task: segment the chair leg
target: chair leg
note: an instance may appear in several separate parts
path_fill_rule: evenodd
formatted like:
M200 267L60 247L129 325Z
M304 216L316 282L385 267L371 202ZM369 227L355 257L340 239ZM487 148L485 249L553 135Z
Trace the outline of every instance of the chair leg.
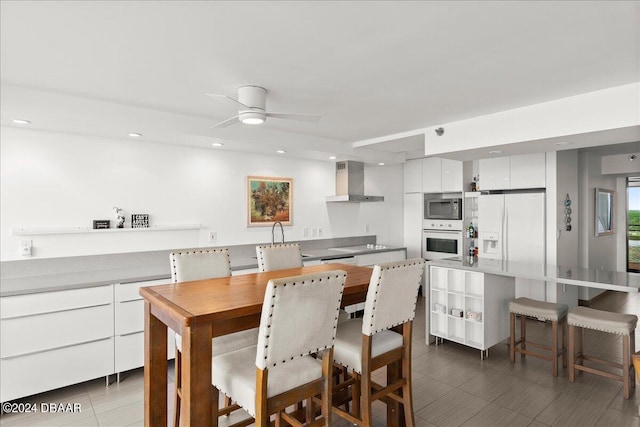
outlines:
M522 350L526 350L526 316L522 315L520 316L521 322L520 324L521 328L521 342L520 346ZM525 353L521 353L521 360L524 360L526 356Z
M515 362L515 327L516 317L515 313L511 312L510 315L510 354L510 362L513 363Z
M563 368L567 368L567 340L566 336L567 330L566 332L567 326L567 321L566 316L564 319L563 317L561 324L562 324L561 328L562 340L562 354Z
M574 383L575 379L575 346L574 342L575 328L573 325L569 325L569 381Z
M580 327L577 327L577 336L576 338L578 343L577 347L578 357L578 364L583 365L584 365L584 354L583 343L584 329Z
M407 326L403 329L404 341L405 345L404 346L403 357L401 365L402 373L402 377L406 381L402 387L402 395L404 408L405 422L406 427L414 427L415 423L413 407L412 394L411 356L411 329L412 325Z
M630 363L631 364L630 369L630 374L631 378L630 379L631 387L635 389L636 387L636 378L637 374L635 370L635 367L632 360ZM633 354L635 353L635 331L632 331L629 337L630 337L630 353Z
M173 423L174 427L179 427L180 423L181 397L181 380L182 362L181 353L177 347L175 352L174 367L174 394L175 398L174 411L174 421Z
M354 384L352 386L352 407L353 411L352 414L357 418L361 418L361 404L360 400L361 394L361 375L353 371L352 376L354 380Z
M630 395L630 353L630 336L622 336L623 344L623 391L625 399L629 399Z
M558 375L558 321L552 321L552 375L557 378Z

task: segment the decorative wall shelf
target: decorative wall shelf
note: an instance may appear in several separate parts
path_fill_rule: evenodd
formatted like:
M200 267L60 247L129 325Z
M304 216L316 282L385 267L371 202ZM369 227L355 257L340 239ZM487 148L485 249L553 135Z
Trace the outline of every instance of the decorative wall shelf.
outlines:
M12 229L12 234L18 236L44 235L57 234L99 233L111 233L142 232L163 231L186 230L197 230L201 228L201 224L180 224L176 225L163 225L153 226L146 228L120 228L98 229L93 229L89 227L61 227L39 228L20 228Z

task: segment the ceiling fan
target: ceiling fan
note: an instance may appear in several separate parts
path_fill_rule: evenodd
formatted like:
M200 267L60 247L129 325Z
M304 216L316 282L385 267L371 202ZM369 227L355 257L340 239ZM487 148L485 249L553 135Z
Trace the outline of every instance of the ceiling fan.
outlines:
M266 112L266 100L267 90L263 87L251 85L246 85L238 88L238 100L226 95L207 93L208 96L226 98L240 105L240 108L237 115L216 124L211 128L220 128L229 126L239 122L246 124L261 124L265 122L268 117L274 118L316 122L322 117L320 115L288 113Z

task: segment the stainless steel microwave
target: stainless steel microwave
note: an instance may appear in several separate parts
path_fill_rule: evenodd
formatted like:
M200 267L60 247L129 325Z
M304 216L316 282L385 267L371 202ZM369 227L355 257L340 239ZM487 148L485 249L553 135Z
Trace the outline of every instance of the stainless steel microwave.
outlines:
M424 219L434 219L457 220L462 220L462 200L459 198L445 198L441 199L425 199Z

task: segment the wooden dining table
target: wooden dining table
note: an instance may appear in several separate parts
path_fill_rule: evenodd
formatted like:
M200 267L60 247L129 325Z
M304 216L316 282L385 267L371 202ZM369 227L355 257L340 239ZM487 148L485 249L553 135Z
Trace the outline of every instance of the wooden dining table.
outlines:
M182 426L204 426L217 425L217 420L213 419L212 390L212 338L259 326L262 306L268 280L331 270L344 270L347 274L343 295L342 307L365 301L372 268L345 264L324 264L260 273L249 274L140 288L140 294L144 299L145 312L144 347L144 411L145 427L167 426L168 393L167 358L167 326L182 335ZM400 407L394 401L387 404L388 426L400 426L403 420ZM399 376L402 367L398 364L386 370L390 382Z

